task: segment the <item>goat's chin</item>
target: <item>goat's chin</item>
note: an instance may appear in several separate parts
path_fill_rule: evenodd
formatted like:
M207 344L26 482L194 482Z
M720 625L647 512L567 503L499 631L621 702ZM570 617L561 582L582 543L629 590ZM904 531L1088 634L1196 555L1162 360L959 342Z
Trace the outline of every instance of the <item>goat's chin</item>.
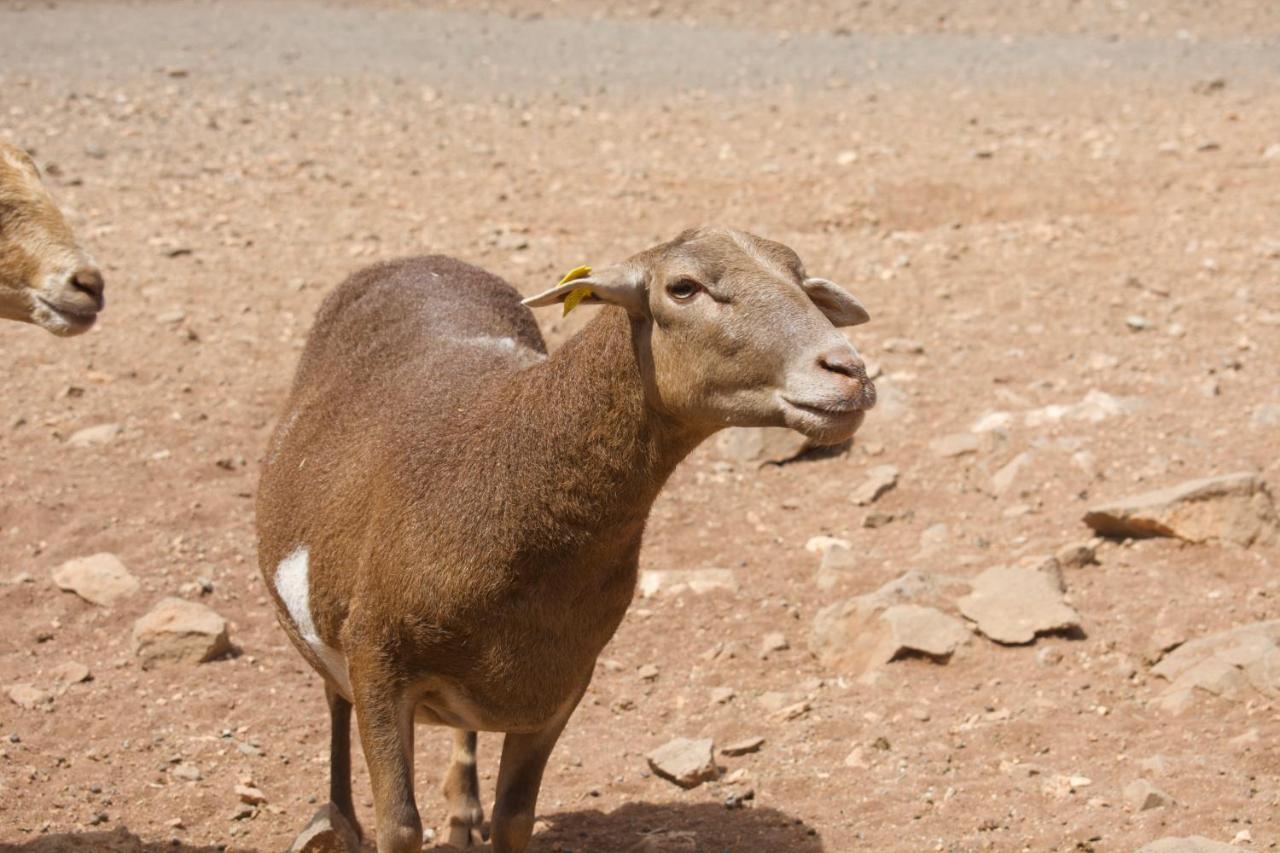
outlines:
M786 426L804 435L815 445L832 445L841 443L850 439L865 420L865 410L856 410L845 412L822 412L788 405L784 410L784 422Z
M96 324L97 312L87 312L83 313L59 309L43 299L38 298L30 317L30 322L58 337L73 337L87 332Z

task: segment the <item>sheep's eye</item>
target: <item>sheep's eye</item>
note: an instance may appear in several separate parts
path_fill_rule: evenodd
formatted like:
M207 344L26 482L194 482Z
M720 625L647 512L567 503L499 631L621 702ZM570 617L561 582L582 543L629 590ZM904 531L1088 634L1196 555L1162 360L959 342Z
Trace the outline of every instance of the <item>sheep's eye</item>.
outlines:
M681 278L669 284L666 291L675 299L679 301L687 301L697 294L701 289L701 285L693 279L687 278Z

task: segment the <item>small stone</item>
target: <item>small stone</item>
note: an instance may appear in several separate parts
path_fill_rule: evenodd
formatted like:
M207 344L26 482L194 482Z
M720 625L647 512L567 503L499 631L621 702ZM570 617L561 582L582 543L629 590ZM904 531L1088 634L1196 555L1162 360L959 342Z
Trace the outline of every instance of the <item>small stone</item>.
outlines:
M1127 327L1132 331L1142 331L1150 328L1150 322L1144 317L1140 315L1129 315L1125 320Z
M84 448L103 445L113 441L122 431L122 425L115 423L107 423L79 430L71 435L67 441L68 445L79 448Z
M256 806L264 804L268 801L265 795L259 788L249 785L239 784L235 786L234 790L241 802L247 804Z
M811 447L809 439L799 433L785 427L734 427L721 431L714 441L713 447L717 456L724 461L751 464L761 467L770 464L782 464L796 458Z
M734 699L736 695L736 691L732 688L728 687L715 687L710 692L711 705L723 705L728 703Z
M24 709L29 710L44 708L51 705L54 697L48 692L29 684L24 683L11 686L8 691L8 697L15 704Z
M812 708L811 703L803 700L783 707L770 715L775 719L781 722L788 722L797 719L806 715Z
M1185 837L1167 837L1149 843L1138 849L1135 853L1238 853L1238 849L1226 843L1218 842L1199 836L1189 836Z
M1089 565L1097 564L1096 551L1096 545L1091 541L1085 541L1065 545L1056 552L1055 556L1060 565L1065 568L1082 568Z
M139 581L127 569L116 555L108 553L100 553L91 556L70 560L53 570L52 579L60 589L72 592L90 603L101 606L110 606L119 599L134 594L140 587Z
M1029 451L1023 451L1007 463L992 476L989 490L994 497L1001 497L1011 489L1021 473L1031 461L1033 454Z
M1138 779L1126 785L1123 791L1124 802L1134 813L1164 807L1172 803L1172 798L1145 779Z
M879 465L867 470L866 479L852 494L852 501L859 506L869 505L896 486L898 482L899 472L895 466L889 465Z
M690 570L646 570L641 572L638 586L641 597L649 598L660 594L664 596L673 596L688 592L700 595L716 591L735 593L739 592L739 585L733 570L710 568Z
M54 684L64 689L70 685L84 682L90 680L91 674L88 667L75 661L69 661L58 665L49 671L49 675Z
M150 669L161 663L199 664L224 656L232 650L226 620L206 605L177 598L169 597L162 600L149 612L135 622L133 633L136 652L141 659L143 668Z
M1231 844L1234 846L1241 846L1251 844L1254 839L1248 829L1242 829L1237 832L1233 838Z
M637 674L640 679L646 681L652 681L657 679L660 673L659 668L653 664L646 664L638 667Z
M714 761L714 745L711 739L695 739L677 738L651 752L647 757L648 765L656 775L683 788L692 788L718 777L720 772Z
M758 752L765 742L765 738L760 736L756 736L737 741L721 748L720 754L730 757L736 757Z
M909 709L908 714L912 719L918 722L928 722L931 718L930 712L925 708L918 706L916 706Z
M957 433L941 437L930 442L929 447L934 454L942 458L953 458L976 453L980 450L981 438L973 433Z
M883 349L888 352L910 354L922 354L925 350L924 345L920 342L912 339L904 338L889 338L883 342Z
M769 654L786 650L790 648L789 644L785 636L779 632L770 632L765 635L761 642L761 656L767 658Z
M358 836L345 818L330 804L325 804L317 812L304 830L299 834L290 847L288 853L354 853L361 849Z
M892 513L881 511L871 511L864 518L862 524L864 528L873 529L877 529L886 526L894 521L896 516Z
M171 769L170 774L178 779L189 782L197 782L201 780L202 774L198 766L188 763L179 763Z
M1037 664L1043 667L1050 667L1059 664L1063 659L1063 653L1058 649L1052 646L1047 646L1038 650L1036 654L1036 660Z
M1063 600L1059 582L1048 572L1025 568L992 567L973 580L973 592L956 602L961 613L974 622L984 635L1002 644L1023 644L1033 642L1037 634L1080 628L1079 614Z
M1229 701L1242 702L1258 696L1274 696L1280 693L1280 619L1243 625L1186 642L1164 657L1151 670L1153 675L1171 682L1159 698L1159 703L1164 710L1177 713L1186 710L1199 695L1213 694Z

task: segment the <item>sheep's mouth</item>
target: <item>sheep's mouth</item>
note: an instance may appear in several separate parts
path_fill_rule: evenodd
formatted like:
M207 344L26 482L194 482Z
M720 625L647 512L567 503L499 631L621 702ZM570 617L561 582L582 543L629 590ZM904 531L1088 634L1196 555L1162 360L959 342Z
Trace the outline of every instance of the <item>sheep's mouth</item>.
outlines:
M77 306L61 306L37 295L36 299L40 306L48 311L52 316L53 325L62 327L62 329L51 329L52 331L66 333L77 333L85 331L94 325L98 316L98 310L94 308L85 308Z

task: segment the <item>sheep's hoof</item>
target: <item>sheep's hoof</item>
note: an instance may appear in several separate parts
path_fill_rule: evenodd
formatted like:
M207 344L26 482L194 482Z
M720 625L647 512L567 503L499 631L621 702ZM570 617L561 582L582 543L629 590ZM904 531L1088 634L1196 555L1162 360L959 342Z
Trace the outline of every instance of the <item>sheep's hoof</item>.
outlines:
M483 844L488 835L479 827L470 825L460 824L451 826L448 834L447 843L452 847L465 849Z
M320 808L307 826L298 836L289 849L289 853L360 853L360 843L358 834L352 826L332 804L326 804Z

